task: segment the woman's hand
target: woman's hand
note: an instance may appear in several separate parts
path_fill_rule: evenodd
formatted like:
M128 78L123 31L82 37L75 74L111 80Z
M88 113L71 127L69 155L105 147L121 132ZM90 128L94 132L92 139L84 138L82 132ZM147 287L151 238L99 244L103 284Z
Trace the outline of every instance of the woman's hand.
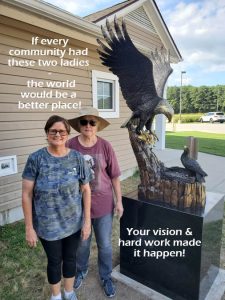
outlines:
M91 205L91 192L90 188L89 183L87 183L81 186L81 187L83 195L83 199L84 215L84 224L82 228L81 233L82 240L87 240L91 232L91 219L90 215Z
M24 215L25 220L26 240L29 246L32 247L36 247L37 243L38 240L37 235L33 227L32 212L32 201L34 186L35 182L27 179L23 179L22 184L22 204Z
M120 181L119 177L116 177L112 179L112 185L115 193L116 199L115 207L114 209L114 213L120 218L122 217L124 209L123 210L122 199L121 190Z
M120 218L122 217L124 209L122 203L122 201L117 201L116 205L115 203L114 213Z
M87 240L90 235L91 231L91 222L85 222L81 230L81 234L82 240Z
M28 246L32 248L37 246L38 238L36 233L34 229L30 227L26 228L26 238L27 244L30 245Z

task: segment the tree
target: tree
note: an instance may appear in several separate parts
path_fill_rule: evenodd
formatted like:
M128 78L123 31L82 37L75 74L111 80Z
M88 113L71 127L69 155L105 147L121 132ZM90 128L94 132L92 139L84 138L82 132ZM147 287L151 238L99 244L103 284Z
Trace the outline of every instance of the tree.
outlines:
M205 112L218 110L221 111L225 111L225 85L219 85L215 86L202 86L198 87L190 86L182 86L182 112L185 113ZM168 87L167 92L167 98L171 105L173 106L175 113L179 113L180 107L180 87L172 86L173 87Z
M169 87L167 90L167 98L169 102L172 106L176 114L177 113L179 112L179 100L180 90L175 86L173 87Z

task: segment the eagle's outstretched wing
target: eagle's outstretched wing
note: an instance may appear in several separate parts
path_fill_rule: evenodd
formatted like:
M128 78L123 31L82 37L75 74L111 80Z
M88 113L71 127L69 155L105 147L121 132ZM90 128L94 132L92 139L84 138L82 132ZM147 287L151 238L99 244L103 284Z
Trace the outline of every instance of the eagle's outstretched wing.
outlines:
M125 22L122 20L122 32L115 17L114 21L115 33L112 29L107 19L106 23L107 31L102 27L102 31L104 38L108 45L106 47L98 38L97 40L101 48L98 52L103 63L103 65L107 66L114 74L118 76L121 89L124 98L125 98L130 109L134 111L139 106L149 101L153 100L153 106L157 106L157 95L153 75L153 66L151 60L141 53L134 45L127 32Z
M170 53L163 47L159 50L156 47L155 52L151 51L150 56L150 60L152 61L153 67L153 75L157 93L159 97L163 97L164 89L168 78L173 71L170 64Z

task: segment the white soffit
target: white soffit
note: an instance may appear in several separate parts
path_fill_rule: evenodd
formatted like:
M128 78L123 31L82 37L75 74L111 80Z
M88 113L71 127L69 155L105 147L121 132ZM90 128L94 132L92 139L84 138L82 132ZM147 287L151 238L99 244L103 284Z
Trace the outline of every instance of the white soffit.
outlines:
M155 28L151 22L143 7L144 6L142 6L137 9L129 13L125 16L125 20L126 19L138 25L155 34L157 34Z

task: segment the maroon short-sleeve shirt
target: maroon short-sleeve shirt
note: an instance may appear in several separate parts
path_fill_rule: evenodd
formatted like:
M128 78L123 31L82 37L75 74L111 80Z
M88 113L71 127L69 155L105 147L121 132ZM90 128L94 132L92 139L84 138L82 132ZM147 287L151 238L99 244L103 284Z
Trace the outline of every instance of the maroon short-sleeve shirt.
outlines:
M82 153L85 159L89 164L94 175L94 179L90 183L92 193L91 214L91 218L98 218L112 212L114 207L112 184L111 180L114 178L119 177L121 174L115 153L110 143L103 139L98 137L96 144L90 147L85 147L81 145L78 139L78 135L68 141L67 146L72 149L74 149Z

